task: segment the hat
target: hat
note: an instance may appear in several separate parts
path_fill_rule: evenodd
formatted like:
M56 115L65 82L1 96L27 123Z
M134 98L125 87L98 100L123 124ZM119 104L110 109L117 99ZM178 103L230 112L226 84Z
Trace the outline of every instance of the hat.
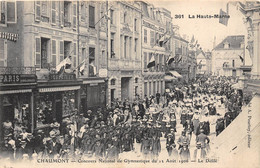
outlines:
M172 136L174 135L170 133L166 136Z
M200 146L201 148L201 142L197 142L196 146L199 147Z

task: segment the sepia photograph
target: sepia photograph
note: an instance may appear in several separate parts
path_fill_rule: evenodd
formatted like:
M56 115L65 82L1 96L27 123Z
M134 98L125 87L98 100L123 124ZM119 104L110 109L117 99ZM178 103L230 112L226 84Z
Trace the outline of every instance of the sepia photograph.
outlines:
M209 0L55 0L0 0L0 168L101 168L125 168L192 167L229 168L260 168L260 1Z

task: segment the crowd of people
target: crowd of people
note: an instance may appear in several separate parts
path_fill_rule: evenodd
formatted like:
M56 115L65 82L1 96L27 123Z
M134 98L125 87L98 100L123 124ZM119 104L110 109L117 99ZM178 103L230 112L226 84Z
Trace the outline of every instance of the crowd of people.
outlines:
M100 108L96 111L78 112L64 119L62 123L55 122L51 124L49 128L44 130L40 129L32 133L27 132L26 128L18 123L15 124L9 121L4 122L4 141L1 145L1 157L12 161L31 160L38 158L78 158L91 159L89 158L116 159L125 156L128 152L132 152L136 153L137 157L142 157L146 159L158 159L159 155L163 148L166 148L169 158L180 160L205 159L210 151L209 136L212 132L216 132L216 137L232 122L241 111L241 108L244 104L243 94L232 88L232 80L221 76L221 78L210 78L206 81L199 80L182 86L177 86L173 89L166 89L164 95L157 94L149 97L146 95L144 99L137 98L131 103L126 99L122 102L115 99L111 106L104 109ZM213 124L209 119L211 115L217 117L215 130L211 130L209 126ZM190 153L190 147L191 143L195 143L196 147L193 154ZM177 137L178 130L176 128L179 124L182 126L181 135ZM195 138L195 142L191 140Z

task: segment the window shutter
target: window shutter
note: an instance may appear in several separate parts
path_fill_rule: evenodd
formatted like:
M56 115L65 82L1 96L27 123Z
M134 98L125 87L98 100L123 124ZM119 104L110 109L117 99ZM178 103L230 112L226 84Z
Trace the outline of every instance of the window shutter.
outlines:
M86 3L82 2L81 7L81 21L85 22L86 14L86 9L85 4Z
M0 40L0 66L8 66L6 65L7 55L7 44L6 40Z
M89 6L89 27L95 28L95 7L91 6Z
M77 14L77 8L76 4L73 4L73 28L76 28L77 24L77 16L76 18Z
M40 68L41 64L41 38L36 38L35 43L35 49L36 47L35 54L35 66L36 68Z
M64 42L62 41L60 41L60 48L59 46L60 50L60 55L59 53L60 59L60 63L64 58Z
M4 1L0 2L0 24L6 24L6 3L7 2Z
M56 1L52 1L51 3L52 3L51 15L51 19L53 24L56 24Z
M76 55L77 51L76 53L77 49L76 51L77 46L76 48L76 43L73 43L73 51L74 49L73 54L73 65L75 68L77 64Z
M12 1L8 2L7 3L7 24L8 22L11 23L15 23L16 21L16 2L10 2Z
M53 67L56 67L56 52L57 54L56 49L56 41L54 40L52 40L52 63Z
M61 0L59 3L60 3L60 19L61 17L60 24L62 28L64 25L64 1Z
M35 21L40 21L41 17L41 2L39 1L35 1Z

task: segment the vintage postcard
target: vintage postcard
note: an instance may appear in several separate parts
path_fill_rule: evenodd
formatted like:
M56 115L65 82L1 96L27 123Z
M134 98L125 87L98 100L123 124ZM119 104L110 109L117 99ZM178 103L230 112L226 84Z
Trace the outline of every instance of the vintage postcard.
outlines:
M102 0L98 1L82 0L0 0L0 168L67 168L89 168L96 167L127 168L177 167L256 168L260 167L260 19L260 1L196 0Z

